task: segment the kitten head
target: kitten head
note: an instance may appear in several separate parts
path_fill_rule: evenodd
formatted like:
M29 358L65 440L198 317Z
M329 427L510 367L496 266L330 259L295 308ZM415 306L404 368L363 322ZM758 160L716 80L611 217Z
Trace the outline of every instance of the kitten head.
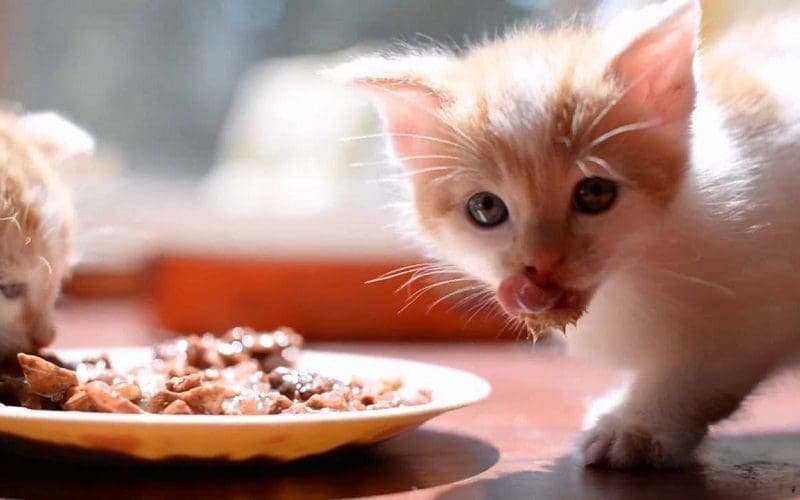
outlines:
M21 351L29 351L51 344L54 334L53 311L62 281L68 275L72 213L72 207L52 169L65 160L89 152L93 145L91 138L84 132L58 116L50 113L21 116L0 115L0 354L6 355Z
M682 0L655 6L622 18L603 30L569 27L549 32L521 31L457 57L446 53L361 59L331 71L371 93L379 107L394 156L411 175L417 222L442 257L497 290L497 299L509 314L529 319L533 327L561 326L580 317L593 293L639 235L649 230L676 196L688 164L690 115L695 101L694 59L700 13L695 1Z

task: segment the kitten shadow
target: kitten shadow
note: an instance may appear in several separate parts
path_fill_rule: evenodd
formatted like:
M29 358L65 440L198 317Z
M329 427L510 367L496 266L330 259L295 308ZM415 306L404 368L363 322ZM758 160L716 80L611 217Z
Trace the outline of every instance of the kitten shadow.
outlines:
M263 462L249 462L237 464L171 462L152 464L131 462L102 465L37 459L0 454L0 497L29 498L171 498L280 498L302 499L357 497L402 492L456 482L483 472L495 464L500 456L496 448L480 440L455 434L417 429L371 447L349 448L312 458L286 464Z
M800 433L775 433L717 437L708 441L701 452L698 465L683 470L667 471L644 470L633 472L624 472L600 469L586 469L575 463L571 457L563 457L545 471L521 471L453 488L439 495L436 500L467 499L552 499L575 498L587 499L604 498L669 499L676 498L709 499L773 499L786 498L800 494Z

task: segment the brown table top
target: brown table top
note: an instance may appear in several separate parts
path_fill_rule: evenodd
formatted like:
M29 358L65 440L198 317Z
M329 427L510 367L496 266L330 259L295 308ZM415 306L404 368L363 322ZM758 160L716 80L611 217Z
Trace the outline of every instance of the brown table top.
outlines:
M415 498L723 498L787 498L800 488L800 408L795 379L786 376L767 385L735 418L716 429L702 451L700 464L684 471L626 473L580 468L569 459L571 444L579 428L585 402L614 384L615 374L563 358L535 353L526 341L511 343L425 343L325 344L312 347L410 358L470 370L488 379L494 388L491 397L482 403L438 417L417 429L370 448L346 450L304 461L282 465L254 464L220 467L168 468L79 466L0 455L0 497L66 497L79 496L194 497L330 498L381 495ZM60 346L99 344L85 334L102 326L119 333L126 322L126 334L107 335L105 345L140 344L151 341L138 313L106 306L63 318Z

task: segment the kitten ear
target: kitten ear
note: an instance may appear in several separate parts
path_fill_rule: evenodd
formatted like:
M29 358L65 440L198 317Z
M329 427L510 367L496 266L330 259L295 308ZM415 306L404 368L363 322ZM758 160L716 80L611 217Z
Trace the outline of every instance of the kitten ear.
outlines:
M614 77L621 81L627 92L622 101L644 111L648 118L661 123L669 123L688 118L694 106L696 90L693 67L694 58L698 44L698 36L701 13L697 0L677 0L644 9L641 17L633 16L633 21L645 24L646 28L637 35L612 61L610 69ZM614 29L621 29L618 24Z
M57 114L52 112L42 112L23 115L20 119L21 124L33 138L45 156L55 163L59 163L73 158L92 153L94 149L94 140L89 134L76 125Z
M448 128L437 113L448 100L448 96L440 83L441 77L451 64L451 60L444 56L432 55L428 56L412 56L398 59L374 58L365 58L346 63L324 73L340 81L350 84L367 93L373 98L384 122L384 126L397 158L417 157L430 154L448 140ZM402 162L407 166L416 168L425 166L427 162L423 159Z

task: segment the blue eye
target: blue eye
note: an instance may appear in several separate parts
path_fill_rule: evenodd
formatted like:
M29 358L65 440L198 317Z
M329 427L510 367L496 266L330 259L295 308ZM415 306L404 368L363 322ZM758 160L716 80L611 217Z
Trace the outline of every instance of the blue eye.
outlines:
M467 211L473 222L480 227L488 228L498 226L508 219L508 211L504 202L497 195L487 192L480 192L471 196L467 203Z
M617 184L613 181L599 177L592 177L581 180L577 185L574 191L573 198L573 205L576 211L586 214L593 215L607 211L612 207L617 197Z
M11 300L16 299L24 295L26 291L27 287L24 283L4 283L0 285L0 293L7 299Z

